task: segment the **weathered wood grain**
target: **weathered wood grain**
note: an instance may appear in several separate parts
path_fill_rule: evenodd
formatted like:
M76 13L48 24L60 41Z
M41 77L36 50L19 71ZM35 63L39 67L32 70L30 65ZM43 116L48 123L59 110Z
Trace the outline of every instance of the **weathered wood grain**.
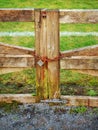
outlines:
M79 10L75 9L77 10L60 10L60 23L98 23L98 10L97 9L95 10Z
M34 16L33 18L34 14L34 10L28 9L0 9L0 21L3 22L33 22L34 20Z
M22 47L12 45L6 44L0 42L0 54L3 54L8 55L6 54L11 55L22 55L27 54L34 55L35 53L34 49L33 49Z
M95 9L93 9L89 10L91 9L87 10L86 9L82 10L66 10L62 9L64 10L59 10L60 12L60 17L59 15L60 23L98 23L98 9L93 10ZM8 8L10 9L0 9L0 21L3 22L15 21L22 22L33 22L34 20L34 9L12 9Z
M13 45L5 44L0 42L0 74L6 74L6 73L17 72L17 71L21 71L25 69L27 69L32 67L32 63L34 68L34 57L33 57L35 55L35 50L34 49L26 48L25 47L13 46ZM24 64L23 66L25 66L26 65L26 61L28 61L28 62L33 60L33 63L30 62L29 64L29 66L26 67L21 67L20 64ZM27 54L29 56L30 59L30 56L33 58L32 60L28 60ZM26 59L23 61L23 59ZM12 68L10 68L11 66ZM29 56L29 55L31 55ZM25 57L26 56L26 58ZM11 59L10 58L11 57ZM21 55L21 56L20 56ZM22 61L22 62L21 62ZM8 63L7 62L8 62ZM18 68L17 68L18 67Z
M68 95L65 96L61 95L61 100L66 102L65 105L68 106L81 106L94 107L98 107L98 96L94 97L88 96L66 96ZM37 97L36 96L32 96L32 94L0 94L0 102L13 103L11 102L16 101L22 103L28 103L26 104L31 103L36 103L36 99Z
M45 13L45 9L44 11L42 10L35 10L35 35L36 39L35 40L36 56L35 59L36 57L36 87L38 99L37 99L38 101L42 99L47 99L49 94L48 91L47 76L47 63L41 60L43 59L44 56L45 58L47 55L47 37L46 39L47 32L47 28L46 30L47 25L46 16L43 15L47 15L43 13ZM37 63L40 61L42 61L43 62L43 65L41 66Z
M47 11L47 55L48 59L54 59L54 61L49 60L51 61L49 62L48 63L48 77L49 93L49 97L50 99L55 98L60 98L60 88L59 83L60 85L59 81L60 83L60 63L58 58L59 56L59 42L60 44L59 37L60 37L59 34L59 11L57 10L50 10L52 11ZM57 58L55 61L56 56Z
M14 67L12 68L16 67L14 68L21 67L19 68L24 67L28 67L26 68L30 67L34 67L35 63L34 58L32 55L2 55L1 53L0 58L0 68L8 67L6 68L10 67L8 68Z
M98 56L98 45L92 45L94 46L90 46L77 49L72 50L64 51L61 52L61 56L62 58L66 57L77 56Z
M94 107L98 107L98 96L94 97L88 96L63 96L62 94L61 98L62 100L66 100L67 101L66 106L83 106Z
M80 56L80 59L82 55L82 58L86 56L87 58L89 56L90 60L91 58L90 57L94 58L93 57L97 58L98 54L98 45L92 45L94 46L90 46L77 49L66 51L61 52L61 59L65 57L65 58L68 57L66 58L70 57L69 58L73 56ZM86 62L86 58L85 61L82 59L81 63L82 62L84 63L80 64L78 61L81 61L79 60L76 62L77 61L72 61L74 62L68 65L72 65L74 63L77 63L78 62L78 65L76 69L76 67L73 67L73 70L83 74L86 74L94 76L98 76L98 70L93 67L96 66L97 66L98 62L97 60L93 62L93 60L92 61L87 60L87 64ZM90 61L93 63L90 64L94 64L92 66L92 68L93 70L90 69L91 67L89 68L87 67L91 65L87 65ZM80 70L81 67L80 66L84 67L83 68L83 69ZM65 67L61 65L61 68ZM85 64L85 65L81 65L83 64ZM71 67L68 68L71 69ZM66 64L68 64L67 62Z
M98 70L98 56L74 56L72 57L67 57L62 59L61 62L61 69L70 69L75 70L73 69L80 70Z
M35 43L36 53L36 78L37 94L40 99L55 98L59 98L60 94L59 85L59 60L54 61L50 62L52 58L53 60L54 58L59 56L59 12L54 10L55 11L51 10L36 10L35 13L35 35L36 39ZM43 62L43 65L38 65L38 62L41 61ZM54 75L55 72L55 77Z
M20 103L35 103L36 101L36 97L32 96L32 94L0 94L0 102L13 103L11 102L16 101Z

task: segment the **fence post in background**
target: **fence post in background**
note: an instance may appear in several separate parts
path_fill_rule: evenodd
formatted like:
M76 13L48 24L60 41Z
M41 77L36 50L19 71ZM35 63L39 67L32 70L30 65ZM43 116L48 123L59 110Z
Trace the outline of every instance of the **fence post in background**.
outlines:
M36 69L36 82L37 98L38 96L37 101L39 101L42 99L51 99L58 98L60 97L59 80L60 70L59 53L59 11L55 10L45 10L35 9L35 51L36 49L35 53Z

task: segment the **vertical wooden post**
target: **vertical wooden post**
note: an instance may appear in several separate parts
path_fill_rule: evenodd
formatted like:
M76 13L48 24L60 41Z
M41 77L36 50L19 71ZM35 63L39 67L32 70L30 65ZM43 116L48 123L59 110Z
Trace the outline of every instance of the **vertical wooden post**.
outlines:
M36 61L36 85L38 101L39 101L42 99L54 98L58 98L60 97L59 82L59 63L60 65L59 58L59 13L58 11L54 11L50 10L49 11L45 10L35 10L35 47L36 53L35 51Z
M59 48L60 50L59 45L59 11L57 10L49 10L51 11L47 11L47 53L48 59L53 59L53 61L49 60L52 62L48 62L48 78L49 94L49 98L51 99L55 98L59 98L60 96L59 80L60 78L60 69L59 54Z
M45 57L46 57L47 53L46 42L47 44L46 38L47 40L46 33L47 35L46 22L46 17L44 13L42 13L46 11L40 11L42 10L38 9L36 10L35 11L35 47L36 53L35 51L36 59L36 84L37 98L38 96L37 100L40 101L40 99L47 99L48 97L48 90L47 86L48 88L47 81L47 64L45 63L44 62L42 58Z

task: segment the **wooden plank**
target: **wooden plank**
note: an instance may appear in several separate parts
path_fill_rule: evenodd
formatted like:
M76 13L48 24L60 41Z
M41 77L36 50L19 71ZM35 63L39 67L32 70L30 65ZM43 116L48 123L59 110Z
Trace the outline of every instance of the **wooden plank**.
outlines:
M72 57L67 57L62 59L61 62L61 69L67 69L78 70L82 69L83 70L98 70L98 56L74 56Z
M88 96L63 96L62 94L61 98L62 100L66 100L67 104L66 102L66 106L83 106L94 107L98 107L98 96L94 97Z
M35 17L35 51L36 49L35 54L37 56L40 56L40 32L41 22L40 24L41 20L41 10L39 9L40 10L35 10L35 15L34 13ZM40 82L41 84L41 75L40 70L41 72L40 66L37 64L38 60L36 56L35 58L36 63L35 61L36 69L36 85L37 99L38 103L40 99L41 98L43 93L42 94L41 90L43 86L41 86Z
M18 67L20 68L0 68L0 75L9 73L21 71L28 69L29 68L22 68Z
M88 56L92 56L90 57L95 56L95 57L98 56L98 45L92 45L94 46L90 46L77 49L65 51L61 52L61 59L65 57L79 56L85 56L83 57ZM98 72L95 68L95 71L93 67L93 70L86 70L88 69L84 70L86 69L82 70L77 70L80 68L76 68L78 69L76 70L77 69L73 70L83 74L86 74L94 76L98 76ZM61 67L62 69L62 66Z
M22 47L11 45L2 43L1 41L0 43L0 54L4 54L8 55L6 54L11 55L24 55L28 54L33 55L35 54L35 50L33 49Z
M98 23L98 9L92 10L88 9L90 10L84 10L86 9L83 10L79 9L81 10L77 9L75 10L60 10L60 23Z
M31 55L0 55L0 68L7 67L7 68L10 67L11 68L12 67L16 67L14 68L21 67L19 68L24 67L28 67L26 68L30 67L34 67L35 62L34 61L34 57Z
M16 65L17 67L14 66L14 68L12 67L12 68L10 68L11 66L13 66L13 63L12 63L12 65L9 65L9 63L7 63L7 60L9 60L10 62L13 62L15 60L15 64L16 64L16 62L18 61L18 64L20 60L19 57L20 58L20 54L22 57L25 57L26 56L27 57L27 55L35 55L35 50L34 49L26 48L25 47L19 47L19 46L9 45L9 44L5 44L0 42L0 63L1 63L1 65L0 65L0 74L6 74L6 73L17 72L17 71L22 71L22 70L30 68L30 66L27 67L24 67L23 68L19 66L19 64L18 65ZM7 68L4 68L4 67L3 68L1 66L3 61L5 62L3 63L5 67L7 67ZM12 59L10 60L10 56ZM32 67L32 63L30 63ZM15 60L15 57L17 60ZM8 65L10 66L9 68ZM9 59L7 57L9 57ZM14 57L13 59L12 57ZM3 59L3 61L1 59ZM19 67L19 68L16 68ZM21 59L21 60L23 60ZM33 57L33 56L32 56ZM2 58L1 58L2 57ZM5 57L6 57L6 58ZM17 58L18 58L18 59ZM2 61L2 62L1 62ZM22 63L23 63L23 62Z
M12 9L8 8L10 9L0 9L0 22L33 22L34 20L34 9Z
M66 102L65 105L68 106L81 106L94 107L98 107L98 96L94 97L88 96L71 96L65 95L67 96L61 95L61 100ZM0 102L3 102L10 103L14 101L16 101L22 103L28 103L26 104L31 103L36 103L36 99L37 97L36 96L32 96L32 94L0 94Z
M47 41L46 37L47 33L46 25L47 27L46 23L47 25L46 20L46 11L44 10L35 10L35 42L36 54L36 58L35 56L36 60L36 86L38 99L37 99L38 101L42 99L47 99L48 97L48 88L47 84L48 86L47 81L47 63L43 61L44 59L47 55L47 42L46 39ZM44 64L41 66L37 63L40 61L42 61Z
M98 45L92 45L94 46L90 46L77 49L72 50L64 51L61 52L61 56L62 58L66 57L77 56L98 56Z
M47 11L47 55L48 59L53 59L53 61L49 60L51 61L48 61L48 78L49 94L49 98L52 99L56 98L60 98L60 84L59 86L60 78L60 69L59 54L59 11L57 10L51 10Z
M0 94L0 102L13 103L11 102L16 101L20 103L35 103L36 101L36 97L32 96L32 94Z
M75 9L77 10L60 10L60 23L98 23L98 9L94 9L96 10L92 9L86 10L87 9L83 10L79 10ZM8 8L10 9L0 9L0 21L3 22L10 22L8 21L12 22L10 21L14 22L12 21L25 22L30 22L34 21L34 9L14 9Z
M98 97L92 97L94 98L90 97L89 97L88 101L88 105L91 107L94 107L92 106L97 107L98 107Z

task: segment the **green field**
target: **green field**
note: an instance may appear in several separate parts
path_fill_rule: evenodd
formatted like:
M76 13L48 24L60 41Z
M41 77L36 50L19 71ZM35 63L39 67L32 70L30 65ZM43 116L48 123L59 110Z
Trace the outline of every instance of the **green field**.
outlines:
M52 1L48 0L19 0L15 1L11 0L0 0L0 8L45 8L72 9L97 9L98 7L98 0L86 0L88 1L82 0L56 0ZM77 95L85 95L98 96L98 77L89 76L89 75L80 74L76 72L61 70L61 79L60 77L61 83L61 90L62 94ZM31 70L20 72L9 74L4 75L0 75L0 93L31 93L35 94L35 71L33 68L31 72ZM64 36L60 38L60 49L61 51L66 50L68 50L82 47L92 45L98 44L98 37L96 36L73 36L67 37L69 36ZM26 22L19 22L21 23L15 22L10 22L4 23L6 22L0 22L0 32L13 32L34 31L34 25L31 21L30 23ZM64 31L75 32L73 31L80 32L98 32L98 24L61 24L60 27L60 31ZM7 37L0 37L0 42L27 47L32 48L34 48L34 37L11 37L5 36Z
M69 50L82 47L87 46L94 45L98 44L98 37L96 36L85 36L87 37L80 36L76 37L78 36L69 36L71 37L67 36L68 37L64 36L60 38L60 49L61 51L68 50ZM14 45L22 46L30 48L34 48L34 37L13 37L5 36L7 37L2 37L0 38L0 42L1 42Z
M88 1L84 0L15 0L17 1L11 0L0 0L0 8L33 8L31 7L36 8L47 8L52 9L56 8L63 9L97 9L98 7L98 1L96 0L86 0Z

